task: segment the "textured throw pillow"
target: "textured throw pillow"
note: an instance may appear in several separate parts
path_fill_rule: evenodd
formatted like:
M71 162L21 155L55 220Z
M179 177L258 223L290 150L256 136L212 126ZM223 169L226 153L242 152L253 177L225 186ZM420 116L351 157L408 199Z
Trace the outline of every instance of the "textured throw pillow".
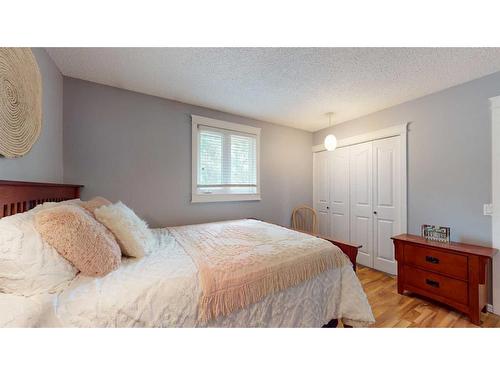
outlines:
M121 202L110 205L101 207L95 210L96 219L102 223L113 233L117 240L124 255L137 258L142 257L151 249L154 244L154 238L146 223L137 216L131 209Z
M31 296L37 294L58 292L68 285L70 281L74 279L78 271L72 264L58 254L56 250L42 239L35 227L35 214L51 207L57 207L59 203L49 202L38 206L32 210L0 219L0 292L25 296Z
M101 224L94 219L87 211L74 205L62 205L39 212L35 214L35 225L42 238L86 276L103 276L118 268L121 262L121 254L120 249L112 234Z
M94 215L94 210L104 205L109 205L113 203L102 197L98 196L93 198L88 201L80 201L79 204L82 207L92 214L93 217Z

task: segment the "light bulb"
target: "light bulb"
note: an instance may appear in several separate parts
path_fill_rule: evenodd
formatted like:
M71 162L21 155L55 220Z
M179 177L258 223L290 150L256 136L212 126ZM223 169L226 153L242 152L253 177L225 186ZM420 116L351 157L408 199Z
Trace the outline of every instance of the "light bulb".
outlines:
M337 145L337 140L335 136L331 134L327 136L326 136L324 140L324 145L327 151L333 151L336 149Z

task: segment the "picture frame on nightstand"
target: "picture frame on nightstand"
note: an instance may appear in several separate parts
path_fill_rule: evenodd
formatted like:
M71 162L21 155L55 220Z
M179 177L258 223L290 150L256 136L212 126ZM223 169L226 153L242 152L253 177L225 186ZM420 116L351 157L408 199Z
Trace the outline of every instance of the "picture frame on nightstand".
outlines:
M450 234L451 232L450 227L439 226L426 224L421 225L421 234L425 239L444 243L450 243Z

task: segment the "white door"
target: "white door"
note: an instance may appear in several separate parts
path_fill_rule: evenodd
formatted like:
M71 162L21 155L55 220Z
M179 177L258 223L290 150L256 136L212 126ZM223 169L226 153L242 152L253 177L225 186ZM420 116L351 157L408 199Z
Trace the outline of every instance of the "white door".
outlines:
M323 152L314 153L313 164L313 204L318 216L319 233L322 235L329 236L329 210L328 210L330 201L329 196L330 192L329 181L329 153L325 151Z
M374 222L373 266L373 268L392 274L397 274L397 265L394 256L393 241L392 243L391 236L401 233L401 187L402 185L401 176L400 136L379 140L373 142L373 200Z
M329 153L330 155L330 204L329 208L330 214L330 235L334 238L343 241L349 241L350 237L349 208L349 157L350 151L348 147L343 147Z
M373 268L373 221L372 198L372 142L367 142L350 147L350 241L354 243L362 245L358 252L357 263Z

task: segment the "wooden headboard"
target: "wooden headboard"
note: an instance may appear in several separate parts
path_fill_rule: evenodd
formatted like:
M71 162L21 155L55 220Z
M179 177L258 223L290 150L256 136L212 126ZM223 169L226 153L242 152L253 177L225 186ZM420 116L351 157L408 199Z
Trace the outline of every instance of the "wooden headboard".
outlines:
M58 202L80 197L80 189L83 185L58 184L54 183L25 182L0 180L0 218L18 213L24 212L34 207L39 204L46 202Z

